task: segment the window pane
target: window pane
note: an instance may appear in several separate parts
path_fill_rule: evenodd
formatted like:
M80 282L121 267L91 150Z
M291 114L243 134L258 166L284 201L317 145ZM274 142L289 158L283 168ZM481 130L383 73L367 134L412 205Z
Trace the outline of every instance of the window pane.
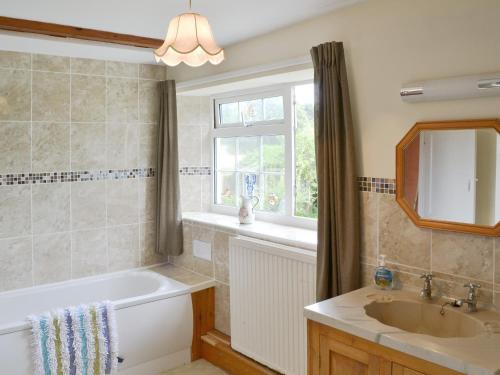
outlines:
M295 182L296 186L295 207L295 216L317 218L317 186L314 137L314 89L312 84L295 86L295 119L296 123L295 140Z
M264 101L264 120L279 120L284 118L283 101L283 97L279 97L265 98Z
M238 170L246 172L258 172L260 169L260 137L239 137L238 140Z
M279 136L263 136L263 170L266 172L284 172L285 166L285 137L281 135Z
M251 123L263 120L263 112L262 99L252 100L248 101L240 102L240 106L243 120L244 123Z
M217 170L225 170L236 171L236 142L237 138L216 138L216 164Z
M219 104L220 123L222 124L226 124L237 123L241 122L239 111L238 103L237 102L233 103Z
M217 204L232 206L236 206L237 201L236 184L236 173L232 172L217 172L216 201Z
M285 209L285 183L283 174L264 174L264 189L263 200L260 204L260 208L261 210L279 213L284 213Z

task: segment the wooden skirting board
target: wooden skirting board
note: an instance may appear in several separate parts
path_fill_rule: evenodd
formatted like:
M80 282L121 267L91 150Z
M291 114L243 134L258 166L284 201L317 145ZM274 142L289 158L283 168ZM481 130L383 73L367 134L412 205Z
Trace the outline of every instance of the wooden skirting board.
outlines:
M192 361L202 358L221 368L230 374L239 375L277 375L278 373L260 364L233 350L230 344L230 337L214 329L215 303L215 290L213 287L191 294L193 310L193 329L192 352L191 357Z
M243 355L233 350L230 345L230 337L215 330L212 330L202 337L202 357L216 366L231 374L238 375L277 375L278 373Z

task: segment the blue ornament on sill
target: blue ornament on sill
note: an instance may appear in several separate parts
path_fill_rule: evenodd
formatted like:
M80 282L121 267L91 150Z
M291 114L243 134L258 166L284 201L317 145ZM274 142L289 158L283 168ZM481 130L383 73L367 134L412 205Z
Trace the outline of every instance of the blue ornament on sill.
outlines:
M250 224L254 222L255 218L254 207L258 204L259 200L257 196L253 196L254 188L257 178L256 174L246 174L244 179L245 185L246 194L242 195L241 200L241 204L239 212L239 220L241 224Z
M245 177L246 193L246 197L250 198L253 196L254 186L255 186L257 177L256 174L246 174Z

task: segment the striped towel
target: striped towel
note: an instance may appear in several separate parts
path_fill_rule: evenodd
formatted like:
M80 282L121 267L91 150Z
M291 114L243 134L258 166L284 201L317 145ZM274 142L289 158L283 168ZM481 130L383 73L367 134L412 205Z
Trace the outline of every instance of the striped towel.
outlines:
M32 346L35 375L101 375L115 373L117 366L118 347L116 326L113 305L107 301L100 303L72 307L28 317L32 327Z

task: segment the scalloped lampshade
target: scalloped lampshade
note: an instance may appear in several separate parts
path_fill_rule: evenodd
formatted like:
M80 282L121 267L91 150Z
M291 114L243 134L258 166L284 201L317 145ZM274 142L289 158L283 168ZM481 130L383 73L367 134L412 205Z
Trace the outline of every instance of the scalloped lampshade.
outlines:
M214 65L220 64L224 59L224 50L218 46L214 39L211 28L206 18L196 13L183 13L170 21L165 41L161 47L154 51L156 62L163 61L166 65L175 66L183 62L189 66L196 67L203 65L208 61Z

